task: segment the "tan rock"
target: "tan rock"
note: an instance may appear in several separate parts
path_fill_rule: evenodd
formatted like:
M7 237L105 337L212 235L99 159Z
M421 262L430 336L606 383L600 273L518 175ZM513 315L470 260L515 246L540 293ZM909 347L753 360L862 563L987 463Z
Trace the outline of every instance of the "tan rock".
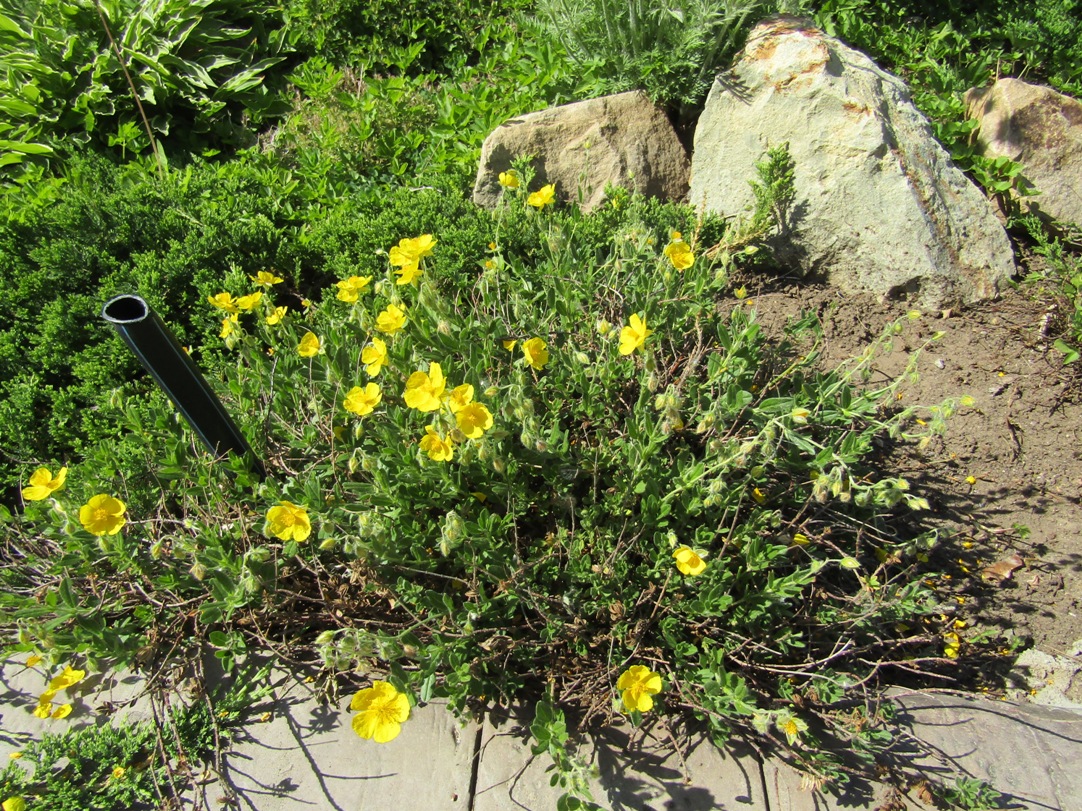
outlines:
M501 190L497 174L510 168L513 159L531 155L537 174L530 191L546 184L555 184L559 200L580 202L586 212L603 202L605 186L611 184L670 200L681 200L687 192L689 165L687 155L667 117L640 90L556 107L511 119L492 132L483 145L473 198L478 205L491 208L500 200Z
M978 142L987 157L1006 156L1023 165L1023 178L1035 187L1039 195L1020 199L1025 207L1043 216L1082 225L1082 102L1048 88L1027 83L1017 79L1008 78L999 80L989 87L969 90L965 96L967 115L980 123Z

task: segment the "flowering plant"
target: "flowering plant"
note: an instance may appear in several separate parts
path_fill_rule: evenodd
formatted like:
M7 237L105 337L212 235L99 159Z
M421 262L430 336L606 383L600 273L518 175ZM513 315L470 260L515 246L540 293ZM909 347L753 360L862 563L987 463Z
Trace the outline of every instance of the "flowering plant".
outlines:
M922 652L929 643L896 627L931 610L914 568L935 537L910 531L928 505L901 478L876 475L867 462L877 436L917 439L939 429L960 400L927 409L895 404L905 377L871 390L858 385L876 351L830 372L815 367L821 333L813 316L794 319L777 339L766 340L751 298L727 299L731 266L705 249L693 263L678 262L662 246L675 225L694 230L693 244L723 244L727 226L625 194L589 217L569 207L538 215L521 196L494 214L487 257L462 289L439 276L441 244L435 235L390 234L364 295L342 308L333 284L318 302L274 325L255 318L225 339L236 360L226 373L226 408L243 417L269 475L260 481L236 458L215 466L200 456L166 409L139 436L144 481L162 482L163 497L141 495L131 540L107 537L126 510L116 498L87 505L87 529L106 535L93 551L114 568L168 588L181 625L194 610L224 658L260 642L256 631L287 618L292 656L316 658L334 676L375 669L381 677L354 698L354 727L362 737L389 742L408 719L408 702L443 697L455 710L548 692L588 723L636 721L645 712L705 719L720 739L733 724L806 737L799 708L782 721L774 704L799 689L835 697L869 677L870 650ZM85 538L61 512L36 506L59 545ZM111 652L128 650L109 627L93 643ZM75 638L49 628L49 643L76 646ZM84 602L68 587L72 612Z

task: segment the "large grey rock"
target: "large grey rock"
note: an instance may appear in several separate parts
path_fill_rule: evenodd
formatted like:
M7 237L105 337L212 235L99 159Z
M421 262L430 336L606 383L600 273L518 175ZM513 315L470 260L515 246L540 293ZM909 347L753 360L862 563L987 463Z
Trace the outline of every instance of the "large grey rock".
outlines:
M999 80L989 87L969 90L965 96L967 115L979 122L978 142L984 154L992 158L1006 156L1023 165L1023 177L1039 191L1039 196L1022 198L1023 205L1036 213L1063 221L1082 225L1082 102L1048 88L1034 85L1015 79L1008 78Z
M754 202L748 182L765 150L787 142L795 164L796 197L787 231L772 246L781 260L843 288L867 291L885 298L905 298L920 307L935 308L992 297L1015 271L1012 247L987 198L950 162L948 154L933 138L927 121L913 106L904 83L878 68L869 58L799 20L778 17L757 25L731 74L715 82L698 125L692 162L690 203L729 216L738 216Z
M524 156L534 156L533 166L537 173L531 192L545 184L555 184L558 198L568 201L582 200L582 209L589 211L602 202L607 183L670 200L682 199L687 191L689 168L687 155L667 117L640 90L561 106L510 119L490 134L483 146L472 199L479 205L492 209L500 199L499 173L510 168L512 160Z

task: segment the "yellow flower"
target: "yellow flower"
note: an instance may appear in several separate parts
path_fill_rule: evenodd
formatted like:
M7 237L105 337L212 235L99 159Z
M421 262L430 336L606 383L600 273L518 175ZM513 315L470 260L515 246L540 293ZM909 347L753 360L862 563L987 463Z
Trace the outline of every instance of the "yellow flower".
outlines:
M275 325L281 322L288 311L288 308L284 306L277 306L272 313L267 316L265 320L268 325Z
M647 328L645 320L637 314L632 314L629 319L629 324L621 329L619 351L620 355L628 355L644 346L645 339L654 332Z
M54 478L47 467L39 467L30 475L29 486L22 489L22 495L25 500L30 501L42 500L49 497L55 492L63 487L67 477L67 467L62 467Z
M500 342L502 346L505 350L513 352L514 349L517 343L516 339L505 339Z
M126 773L126 769L120 766L116 766L112 771L111 777L115 780L119 780L123 779Z
M685 575L694 576L701 574L706 569L707 565L699 553L687 546L679 546L673 552L673 558L675 559L678 570Z
M363 390L360 386L353 387L347 394L343 404L344 408L352 413L362 416L372 413L376 406L380 403L382 395L376 383L368 383Z
M239 323L236 314L226 317L222 322L222 326L220 334L220 338L225 338L232 334Z
M754 487L751 494L754 501L758 504L764 504L768 500L759 487Z
M236 303L230 294L226 292L222 292L213 296L208 296L208 301L217 308L232 314L235 314L239 311Z
M256 307L262 299L263 294L260 290L238 298L235 302L237 309L243 311L249 311Z
M4 800L0 808L4 811L27 811L27 806L25 800L20 796L14 796Z
M82 525L87 531L96 536L111 535L117 534L126 522L125 513L126 508L123 502L107 494L99 494L90 498L89 502L80 508L79 519Z
M59 674L51 679L48 690L43 694L42 698L51 701L57 692L67 689L82 680L86 674L84 670L73 669L70 665L66 665L63 671Z
M412 262L403 266L395 272L398 277L396 281L396 285L405 285L414 282L421 274L420 266L418 262Z
M784 712L777 717L775 722L777 726L786 736L790 746L795 745L799 739L801 734L808 730L808 726L806 722L788 712Z
M539 337L535 337L526 341L522 346L523 353L528 364L536 370L540 370L549 362L549 354L546 343Z
M302 357L314 357L318 352L320 348L320 338L310 331L306 331L301 340L297 348L298 354Z
M19 759L23 757L23 753L19 751L15 751L8 754L9 760L15 760Z
M505 172L500 172L498 177L500 185L506 188L513 189L519 188L521 181L518 171L511 169Z
M338 292L336 296L338 300L348 303L352 303L357 301L360 295L368 286L371 281L372 277L362 277L355 275L351 275L348 279L337 282Z
M349 710L357 712L352 721L352 728L359 737L381 743L386 743L397 737L401 730L401 724L408 720L410 712L409 701L406 695L397 691L392 685L384 681L374 681L371 687L359 691L352 697Z
M311 524L305 507L296 505L288 501L280 501L278 505L270 508L267 512L264 532L285 541L293 540L299 542L305 541L311 533Z
M393 335L402 329L406 323L406 317L405 312L395 304L391 304L377 316L376 325L377 330L389 335Z
M439 410L446 385L446 382L439 363L431 362L427 373L420 371L414 372L407 380L404 396L404 400L407 406L423 412Z
M378 376L383 366L387 360L387 350L385 342L378 338L374 338L371 343L362 350L361 360L365 365L365 369L366 373L373 377Z
M434 426L430 425L426 427L426 435L420 440L420 449L426 453L432 461L450 461L453 457L453 445L449 439L442 436L437 432Z
M34 667L42 661L42 656L35 654L29 656L26 662L26 667Z
M479 403L469 403L459 410L456 414L457 427L467 438L474 439L480 438L484 432L493 426L493 416L484 405Z
M667 256L675 269L681 272L693 266L694 262L694 255L689 245L681 239L680 240L678 232L673 239L663 250L664 255Z
M621 691L621 696L624 707L627 712L647 712L653 708L654 702L652 696L660 693L663 688L662 677L645 666L637 665L631 667L622 674L617 681L617 690Z
M808 409L801 407L797 407L791 410L790 416L794 423L803 425L808 423L808 418L811 413Z
M468 384L464 384L455 388L451 393L448 401L451 412L456 414L473 401L474 393L474 389L472 385Z
M47 719L51 716L52 710L52 706L51 702L47 702L39 701L38 706L33 710L33 715L41 719Z
M58 720L66 717L71 714L73 707L69 702L60 706L54 711L52 712L51 717Z
M544 186L538 191L531 193L527 199L527 204L538 209L543 209L546 205L553 204L555 199L554 192L555 188L553 183Z
M278 284L284 281L282 277L276 276L273 272L265 271L258 271L256 275L249 277L252 281L260 285L268 287Z

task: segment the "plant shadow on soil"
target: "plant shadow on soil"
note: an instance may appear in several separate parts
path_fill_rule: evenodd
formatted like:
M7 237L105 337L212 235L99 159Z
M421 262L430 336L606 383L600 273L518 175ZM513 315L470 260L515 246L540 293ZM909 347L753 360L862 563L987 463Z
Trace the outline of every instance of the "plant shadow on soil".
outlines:
M943 333L923 351L916 366L919 377L903 384L898 405L935 405L950 397L971 396L977 402L948 418L945 433L922 449L906 443L891 448L882 461L883 475L901 475L910 481L913 492L932 504L931 525L945 530L944 540L929 563L930 570L942 573L936 582L937 594L966 623L963 639L981 634L1012 651L1031 646L1050 654L1066 655L1082 637L1082 609L1078 585L1082 566L1082 445L1082 378L1052 347L1060 314L1046 302L1031 300L1022 289L1009 289L998 298L964 308L924 314L893 338L893 348L876 356L873 383L903 375L909 356L938 333ZM818 314L823 330L820 368L829 369L859 354L910 309L902 302L882 302L865 294L846 294L822 285L774 280L759 293L747 285L766 335L778 335L789 318L810 311ZM984 573L986 567L1019 555L1022 564L1001 580ZM960 687L973 687L959 671Z

